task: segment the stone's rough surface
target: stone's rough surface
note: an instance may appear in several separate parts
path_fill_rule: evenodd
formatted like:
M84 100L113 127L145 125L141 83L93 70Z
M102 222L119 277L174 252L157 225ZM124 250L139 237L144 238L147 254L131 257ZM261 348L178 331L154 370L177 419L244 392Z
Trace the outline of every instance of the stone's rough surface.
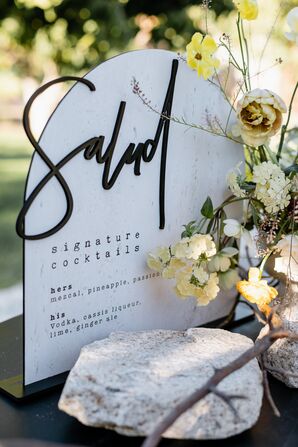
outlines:
M221 368L252 346L252 341L244 336L217 329L196 328L184 332L163 330L129 333L120 332L111 334L107 339L95 342L83 348L77 362L69 375L59 403L59 408L87 425L112 429L121 434L132 436L144 436L149 434L160 420L180 401L204 384L213 373L215 368ZM217 388L222 392L228 394L244 395L245 399L233 399L233 404L237 412L237 418L226 404L217 395L211 394L195 405L177 420L173 426L164 434L165 437L182 439L213 439L224 438L240 433L254 425L259 416L263 394L262 377L257 361L253 360L240 370L227 377Z
M270 368L281 370L285 372L284 374L272 371L271 374L278 379L283 382L288 386L294 388L298 388L298 342L294 341L289 341L286 339L279 339L264 353L265 366L270 370ZM286 329L290 330L298 334L298 322L294 323L294 322L289 323L285 325ZM260 332L259 338L265 335L268 331L268 327L266 325Z
M270 368L284 371L284 373L282 374L272 371L272 375L283 382L289 387L298 388L298 342L285 339L279 339L265 352L264 356L265 364L270 371ZM285 329L294 333L294 334L298 334L298 276L294 275L292 280L287 281L287 283L282 282L282 277L281 280L278 301L276 308L279 316ZM259 338L266 334L268 330L268 327L264 327L260 333ZM285 259L284 264L288 266L288 260ZM292 274L295 270L294 268L289 270Z

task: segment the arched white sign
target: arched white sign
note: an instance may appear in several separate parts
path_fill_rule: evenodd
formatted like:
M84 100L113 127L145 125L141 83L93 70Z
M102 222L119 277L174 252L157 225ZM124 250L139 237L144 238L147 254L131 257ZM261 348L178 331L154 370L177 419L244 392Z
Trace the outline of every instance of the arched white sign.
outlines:
M44 157L35 152L27 181L26 198L30 198L37 185L42 185L26 211L24 230L29 239L25 240L24 276L25 282L25 385L70 370L82 346L113 331L158 328L183 329L225 316L232 304L230 297L222 295L206 308L196 306L195 300L182 301L176 297L169 282L163 280L146 267L146 254L159 245L170 244L178 238L183 224L199 216L199 210L208 194L218 204L227 194L225 182L227 171L239 162L241 155L240 148L221 138L163 119L146 106L133 91L132 78L136 79L154 109L201 124L207 112L225 120L229 109L217 88L202 80L171 52L159 50L145 50L123 54L100 65L87 74L85 79L94 85L95 90L80 82L76 84L62 100L48 122L39 141Z

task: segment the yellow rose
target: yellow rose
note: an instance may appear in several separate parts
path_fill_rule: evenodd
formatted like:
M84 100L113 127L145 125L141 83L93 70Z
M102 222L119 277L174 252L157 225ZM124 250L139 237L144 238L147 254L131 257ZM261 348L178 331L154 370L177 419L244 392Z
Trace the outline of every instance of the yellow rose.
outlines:
M254 20L257 18L258 14L258 5L256 0L233 0L235 5L237 8L240 15L241 19L248 20Z
M197 32L192 36L191 42L186 46L187 54L187 63L190 68L197 70L198 76L202 76L205 80L214 74L214 70L219 67L220 64L218 59L214 58L213 55L217 49L217 46L213 38L209 35L203 36L201 33Z
M266 143L268 139L278 132L282 123L282 113L286 113L287 109L285 103L278 95L271 91L266 89L255 89L246 93L237 104L237 112L238 124L233 129L234 136L241 136L244 142L248 145L256 147Z

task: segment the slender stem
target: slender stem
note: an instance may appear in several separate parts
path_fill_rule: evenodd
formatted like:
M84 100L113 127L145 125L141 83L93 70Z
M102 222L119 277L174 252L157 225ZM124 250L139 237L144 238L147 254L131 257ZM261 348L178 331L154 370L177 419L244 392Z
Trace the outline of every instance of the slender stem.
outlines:
M263 278L262 277L263 271L266 263L268 259L272 253L273 252L269 252L263 259L261 264L259 268L260 272L260 276L259 279Z
M206 132L217 136L222 137L241 145L244 143L234 138L227 133L214 129L205 127L198 124L186 122L184 118L180 118L173 116L169 116L162 113L153 107L148 99L143 97L139 91L134 92L146 107L156 114L165 119L169 120L177 124L187 126L188 128L192 128ZM132 82L136 82L135 78Z
M233 62L233 64L235 67L236 68L240 71L242 71L241 67L240 66L234 56L231 50L227 44L220 39L220 42L223 47L228 51L230 57Z
M227 133L228 128L230 120L233 110L235 111L235 104L240 93L242 89L242 85L239 89L232 102L228 116L225 128L225 133Z
M289 124L292 110L293 103L298 87L298 82L297 82L294 89L289 106L288 116L285 125L282 126L281 136L278 149L277 156L277 161L279 161L281 157L281 153L283 148L284 140L286 131Z
M246 58L247 76L248 84L250 91L251 89L250 72L249 51L248 44L248 43L245 35L243 23L243 20L241 20L241 28L242 36L244 41L246 53Z
M260 160L261 162L268 161L268 159L265 151L265 147L266 146L262 145L260 147L259 145Z
M214 210L214 213L217 212L222 209L226 206L239 201L247 200L248 198L249 197L244 197L238 198L231 200L234 196L230 196L229 198L224 201L221 205Z
M238 36L240 45L241 53L243 68L241 71L242 71L245 87L247 91L249 90L247 82L247 76L246 65L245 61L243 45L241 31L241 20L240 15L238 12L237 26Z
M265 367L264 366L264 362L263 358L264 354L262 355L261 355L259 360L263 374L263 381L264 391L268 402L272 409L274 414L276 417L280 417L281 415L278 408L275 403L271 393L270 387L268 379L268 373Z

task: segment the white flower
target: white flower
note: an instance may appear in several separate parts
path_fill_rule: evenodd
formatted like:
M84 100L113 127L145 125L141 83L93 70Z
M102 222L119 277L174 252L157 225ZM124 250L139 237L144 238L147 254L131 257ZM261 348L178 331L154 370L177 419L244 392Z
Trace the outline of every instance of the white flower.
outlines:
M282 123L282 113L285 113L287 109L285 104L281 98L278 95L271 91L266 89L255 89L246 93L237 104L238 132L242 137L245 144L256 147L266 143L268 139L278 132ZM233 130L236 137L236 129Z
M209 276L206 270L201 266L200 267L196 266L195 266L193 270L193 274L194 276L201 285L205 285L209 278Z
M200 234L194 234L190 239L190 243L189 245L192 251L193 255L193 259L198 259L201 255L205 255L208 258L216 254L216 246L213 240L211 235L207 234L208 235Z
M219 291L218 282L219 282L218 277L216 273L209 273L202 267L188 265L187 267L179 271L176 276L176 285L175 290L177 295L182 298L191 297L195 297L197 300L197 304L201 306L209 304L211 300L215 299Z
M168 247L158 247L156 255L149 253L147 259L147 265L153 270L155 270L161 272L166 266L169 262L171 258L171 256L170 251Z
M173 247L172 251L175 257L179 259L183 259L198 260L202 255L208 259L216 253L216 247L210 235L196 234L189 238L184 238L180 241Z
M266 212L271 213L275 213L287 207L290 201L290 197L289 192L291 187L291 183L289 179L287 179L284 173L278 165L276 165L270 161L268 161L255 166L253 172L253 180L256 184L255 194L256 198L264 204Z
M237 248L231 247L226 247L217 254L211 258L211 259L208 263L208 268L209 272L225 272L230 269L231 263L230 258L234 257L239 252Z
M230 268L231 264L229 257L226 257L220 254L218 254L211 258L210 262L208 264L208 268L210 272L224 272L228 270Z
M166 279L174 279L177 273L181 268L185 267L186 264L182 261L181 260L174 257L172 257L169 262L165 265L162 271L162 277Z
M174 278L178 270L185 267L185 262L172 256L171 255L170 248L166 247L158 247L156 254L149 253L147 259L147 263L148 267L154 270L162 273L162 278L170 279Z
M298 46L298 7L295 7L288 13L287 18L287 22L289 26L291 31L286 33L285 32L285 37L289 40L295 42Z
M246 197L246 192L243 190L241 188L239 184L239 175L235 172L233 171L229 173L227 177L227 183L229 188L234 195L239 198L243 198Z
M225 235L229 237L231 237L240 238L243 232L243 230L242 226L239 221L238 221L235 219L227 219L223 221L224 225L224 229L223 230Z
M276 247L276 251L281 255L275 259L275 270L289 276L296 281L298 281L298 235L287 235L277 243Z

